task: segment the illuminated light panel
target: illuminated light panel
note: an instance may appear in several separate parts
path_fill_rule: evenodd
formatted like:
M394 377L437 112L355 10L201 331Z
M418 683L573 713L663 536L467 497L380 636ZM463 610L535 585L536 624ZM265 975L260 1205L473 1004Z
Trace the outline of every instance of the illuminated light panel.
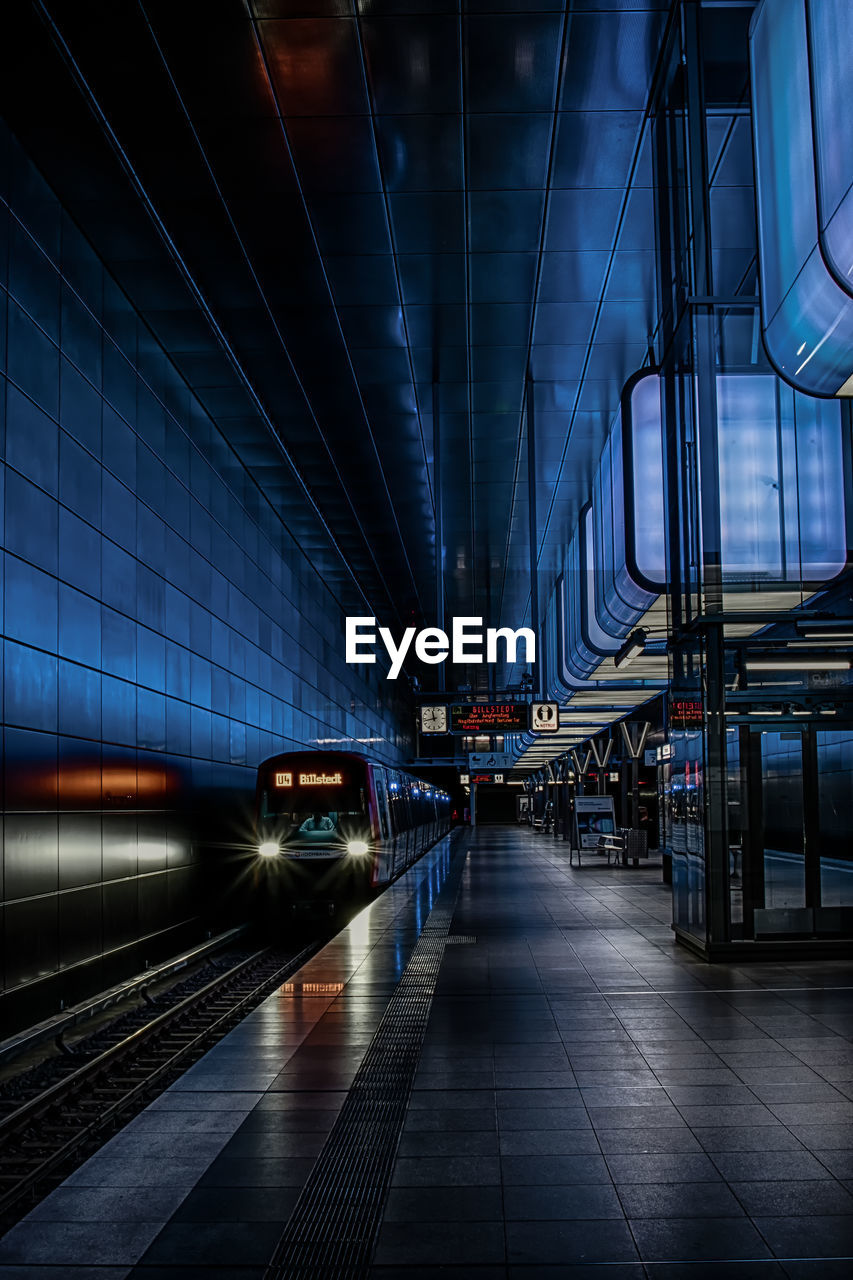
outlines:
M853 40L853 6L849 0L811 0L807 5L809 36L809 59L817 182L818 224L822 254L834 278L844 291L853 296L853 113L850 108L853 91L853 66L849 57ZM838 394L853 395L852 376Z
M749 669L781 671L785 670L798 671L838 671L850 669L850 661L839 658L795 658L785 659L781 657L777 659L751 658L745 659L745 664Z
M791 648L798 644L810 644L816 641L823 641L833 643L848 643L853 642L853 631L849 632L824 632L817 631L810 633L808 639L796 642L794 641L788 642Z
M608 437L593 484L593 496L567 549L566 569L546 609L544 642L550 670L557 673L550 693L562 703L559 736L547 745L518 743L518 767L530 767L544 758L542 752L591 738L651 699L668 682L669 662L661 642L666 633L663 439L659 374L651 371L630 380L623 392L620 421ZM770 373L717 374L717 397L725 610L756 612L789 610L844 569L846 562L846 525L841 411L837 402L801 395ZM620 649L638 625L649 632L647 646L624 672L614 666ZM753 622L726 629L750 634L759 627Z
M819 39L810 73L805 0L764 0L753 17L750 33L753 138L756 167L762 326L766 350L777 371L790 385L810 394L828 396L845 395L853 373L853 298L839 284L824 258L818 211L818 182L810 78L817 84L818 137L827 108L839 94L838 83L833 84L824 41ZM850 25L848 0L841 1L849 16L831 34L845 63L843 82L849 84L849 43L842 37ZM838 124L849 112L849 88L841 112L832 119L832 149L844 152ZM821 182L824 196L839 183ZM842 166L849 168L849 153Z

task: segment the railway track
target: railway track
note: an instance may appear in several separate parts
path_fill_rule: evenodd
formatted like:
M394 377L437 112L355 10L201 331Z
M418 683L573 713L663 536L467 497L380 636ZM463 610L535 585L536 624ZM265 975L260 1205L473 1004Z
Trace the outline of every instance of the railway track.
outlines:
M234 1026L263 999L307 961L323 943L316 940L294 954L268 948L254 953L190 992L161 1013L154 1004L146 1021L102 1048L79 1051L80 1065L65 1057L61 1076L23 1101L17 1101L0 1119L0 1229L6 1230Z

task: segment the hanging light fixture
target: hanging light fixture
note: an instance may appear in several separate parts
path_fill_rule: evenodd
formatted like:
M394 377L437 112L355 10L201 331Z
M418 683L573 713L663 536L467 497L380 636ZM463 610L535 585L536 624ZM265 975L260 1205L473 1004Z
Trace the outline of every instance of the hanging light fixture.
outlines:
M645 651L648 631L641 627L637 627L629 635L615 656L613 665L618 669L623 668Z

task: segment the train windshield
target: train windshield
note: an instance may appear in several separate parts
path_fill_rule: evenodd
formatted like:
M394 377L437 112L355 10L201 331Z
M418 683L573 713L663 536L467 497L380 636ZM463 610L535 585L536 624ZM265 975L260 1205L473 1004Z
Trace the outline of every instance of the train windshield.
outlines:
M289 828L289 834L310 840L327 838L332 833L347 834L355 824L363 825L367 814L364 789L354 785L343 784L328 787L322 786L275 788L263 792L262 816L267 819L274 818Z

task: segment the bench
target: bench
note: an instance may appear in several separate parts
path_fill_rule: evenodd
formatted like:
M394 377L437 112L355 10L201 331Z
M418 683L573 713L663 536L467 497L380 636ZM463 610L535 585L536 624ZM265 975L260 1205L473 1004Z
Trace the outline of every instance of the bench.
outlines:
M595 846L586 851L606 856L608 866L621 864L627 867L629 859L636 866L641 858L648 857L647 836L646 831L620 827L616 833L599 835ZM581 850L570 846L569 857L572 866L574 852L578 857L578 866L581 866Z
M626 843L624 838L620 833L611 835L600 835L596 847L596 852L607 855L607 866L611 865L611 856L615 865L621 860L624 862L625 858Z

